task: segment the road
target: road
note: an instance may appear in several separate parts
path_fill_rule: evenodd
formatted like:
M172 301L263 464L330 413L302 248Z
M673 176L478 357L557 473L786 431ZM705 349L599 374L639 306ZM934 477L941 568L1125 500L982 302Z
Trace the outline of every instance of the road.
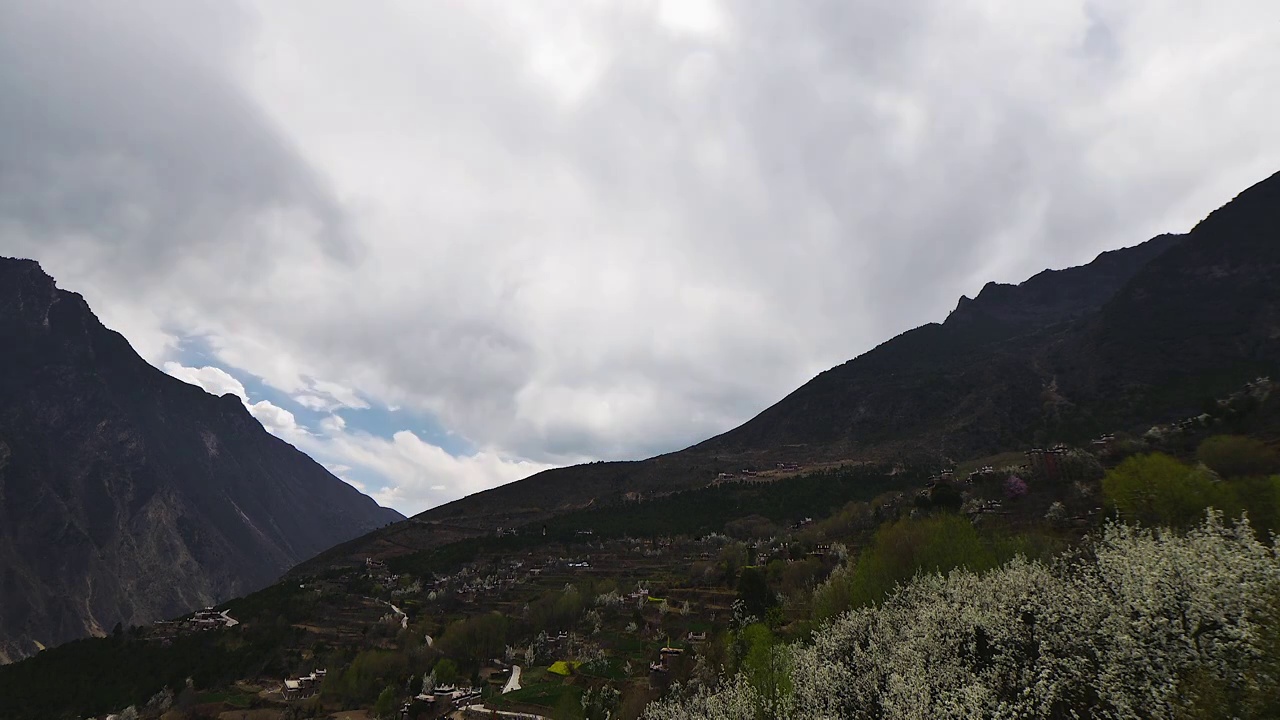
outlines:
M400 618L402 629L408 627L408 621L407 614L402 611L396 606L394 604L388 603L388 604L395 614Z
M521 689L520 681L521 669L519 665L513 665L511 674L502 691L502 694L506 694Z

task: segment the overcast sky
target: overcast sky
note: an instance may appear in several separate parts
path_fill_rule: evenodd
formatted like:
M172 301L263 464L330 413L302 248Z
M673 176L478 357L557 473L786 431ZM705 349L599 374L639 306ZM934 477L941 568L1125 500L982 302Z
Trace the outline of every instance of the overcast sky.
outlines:
M1018 282L1047 267L1067 267L1165 231L1181 231L1249 185L1280 169L1280 4L1272 0L1024 0L594 1L320 2L0 0L0 254L34 257L66 288L78 291L155 366L216 393L237 392L263 424L377 499L408 514L551 466L595 459L637 458L679 448L736 426L821 371L947 312L989 280Z

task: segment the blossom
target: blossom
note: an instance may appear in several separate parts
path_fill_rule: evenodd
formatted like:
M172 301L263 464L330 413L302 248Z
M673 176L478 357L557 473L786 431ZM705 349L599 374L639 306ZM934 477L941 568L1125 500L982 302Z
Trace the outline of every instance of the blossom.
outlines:
M1112 524L1087 545L1087 555L1044 563L1018 558L983 574L966 570L918 575L878 605L850 610L815 632L811 643L790 646L790 695L770 707L768 715L781 718L1104 718L1201 717L1208 703L1231 702L1239 716L1272 717L1278 709L1271 694L1280 683L1276 627L1280 617L1280 554L1275 546L1259 542L1246 521L1228 526L1213 512L1201 525L1185 533ZM716 691L704 689L686 697L673 696L651 707L646 718L746 720L760 717L762 695L744 675L724 679Z

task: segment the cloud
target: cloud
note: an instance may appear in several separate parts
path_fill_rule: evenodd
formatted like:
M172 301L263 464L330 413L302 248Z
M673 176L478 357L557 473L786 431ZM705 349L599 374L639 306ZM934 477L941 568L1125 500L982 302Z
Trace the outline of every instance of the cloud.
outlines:
M238 397L247 405L249 404L247 392L243 384L227 372L217 367L207 366L197 368L184 366L177 362L169 361L163 364L163 370L170 375L185 382L199 387L216 396L232 394Z
M262 423L267 430L287 440L295 440L299 437L309 434L304 428L300 427L292 413L268 401L264 400L248 406L251 414Z
M253 417L259 421L268 431L290 442L296 442L310 434L305 428L299 425L293 413L266 400L251 402L243 384L232 375L218 367L206 366L197 368L185 366L173 361L168 361L163 364L163 370L170 375L183 381L200 387L210 393L219 396L231 394L239 398Z
M1280 113L1280 5L1262 0L948 3L816 2L785 4L714 2L509 3L143 2L124 7L0 0L0 97L0 192L0 252L36 257L157 363L172 359L178 339L202 339L219 366L243 369L315 413L362 407L383 418L391 406L431 419L478 451L448 460L397 436L361 442L358 428L315 426L362 454L377 448L405 461L361 464L404 484L407 502L433 502L532 468L592 458L636 457L677 448L733 427L823 369L946 312L989 280L1014 281L1190 225L1236 192L1280 168L1273 118ZM423 466L458 480L435 492Z
M342 415L330 414L320 420L318 435L299 425L293 413L266 400L251 402L242 382L224 370L215 366L191 367L170 360L162 366L166 373L216 395L231 394L239 397L251 414L269 431L312 455L334 474L384 505L411 514L459 497L515 480L548 469L550 465L506 458L497 453L483 452L455 456L408 430L399 431L387 439L364 431L349 429ZM379 482L375 485L355 478L357 472L376 478Z
M389 439L362 432L347 432L339 422L325 437L308 439L301 447L313 455L346 468L340 475L347 480L353 471L359 470L383 479L388 485L378 490L366 484L351 483L366 492L381 504L411 515L447 501L531 475L552 466L544 464L508 458L496 453L482 451L468 455L454 456L410 431L398 431Z
M320 424L321 429L327 434L332 435L337 435L342 433L346 429L346 424L342 417L337 415L330 415L322 420Z
M294 395L292 399L304 408L315 411L329 411L338 407L337 403L314 395L306 394Z

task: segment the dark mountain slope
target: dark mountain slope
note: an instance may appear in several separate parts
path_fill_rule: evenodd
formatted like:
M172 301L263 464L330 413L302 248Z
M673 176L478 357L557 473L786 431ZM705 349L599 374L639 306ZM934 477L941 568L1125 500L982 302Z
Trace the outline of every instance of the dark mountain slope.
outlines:
M1028 430L1043 426L1041 395L1051 378L1034 358L1038 345L1058 333L1071 333L1070 323L1093 314L1150 261L1178 244L1184 236L1163 235L1137 246L1102 254L1087 266L1043 272L1016 286L989 283L974 300L962 297L956 309L943 324L929 324L907 332L842 365L825 372L740 427L696 446L692 449L721 454L745 452L757 448L804 445L811 456L830 458L918 448L965 455L998 450L1029 439Z
M1218 396L1259 375L1271 375L1280 363L1280 178L1278 174L1250 188L1196 226L1186 240L1154 260L1139 272L1070 344L1054 349L1053 360L1065 366L1060 385L1090 412L1112 423L1133 423L1147 416L1197 414L1208 399Z
M295 448L266 432L235 396L216 397L167 375L141 360L122 336L103 327L79 295L60 290L35 262L0 258L0 442L0 660L15 659L45 646L113 628L175 615L268 585L289 567L329 547L400 518L336 478Z
M377 547L393 551L429 546L587 506L617 501L629 493L659 493L705 485L719 472L783 462L969 458L1056 441L1080 442L1099 432L1137 429L1199 413L1205 402L1226 395L1254 377L1280 372L1280 173L1252 187L1184 235L1162 235L1137 246L1101 254L1087 266L1040 273L1019 285L988 284L974 300L963 298L945 322L913 329L842 365L822 373L742 426L682 451L639 462L598 464L553 470L437 508L337 550L329 559Z

